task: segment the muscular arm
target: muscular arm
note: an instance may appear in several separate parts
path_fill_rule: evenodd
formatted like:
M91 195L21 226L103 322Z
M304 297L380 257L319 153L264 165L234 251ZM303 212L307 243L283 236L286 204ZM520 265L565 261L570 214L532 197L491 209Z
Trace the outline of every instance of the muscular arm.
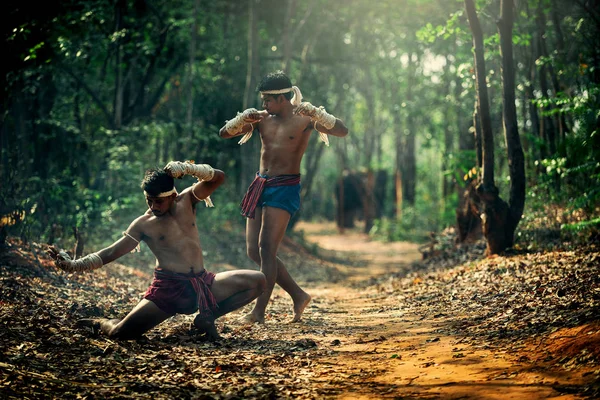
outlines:
M317 122L314 122L314 127L317 131L338 137L345 137L348 133L348 129L342 121L337 117L334 127L330 129L325 128L324 126Z
M269 114L265 111L259 111L255 109L247 109L245 111L226 123L219 131L220 137L227 139L239 136L253 131L259 122ZM233 126L237 124L234 122L238 120L237 125L240 125L240 128L236 130Z
M125 236L115 242L111 245L97 252L103 262L103 266L129 253L135 249L138 244L135 240L127 236Z
M189 188L193 195L192 198L192 204L195 204L207 198L220 186L224 183L225 179L225 175L223 171L216 169L215 168L213 177L211 180L199 182ZM188 189L187 189L182 192L185 193Z
M254 125L250 124L244 124L241 131L238 132L240 133L231 134L226 130L225 124L219 131L219 135L221 138L228 139L240 136L254 130Z
M109 263L133 251L137 247L143 236L142 225L145 218L144 216L140 216L132 222L124 233L124 236L109 246L95 253L101 257L104 265Z
M127 231L129 236L126 236L118 240L111 245L97 252L89 254L77 260L71 260L68 254L59 250L53 246L49 246L48 253L55 261L56 266L68 272L80 272L92 270L100 268L104 265L113 261L134 250L137 246L139 242L135 237L141 237L139 226L140 217L131 223Z
M348 134L348 130L344 123L338 118L326 112L326 110L322 107L316 107L308 102L303 102L298 105L294 111L297 114L309 117L313 123L313 127L319 132L339 137L344 137Z
M165 166L165 170L174 178L181 178L185 175L190 175L196 177L199 182L182 192L182 194L192 193L192 205L202 200L208 201L206 205L212 207L212 203L209 198L210 194L224 182L225 174L220 170L215 169L208 164L195 164L190 161L183 162L175 161L171 161Z

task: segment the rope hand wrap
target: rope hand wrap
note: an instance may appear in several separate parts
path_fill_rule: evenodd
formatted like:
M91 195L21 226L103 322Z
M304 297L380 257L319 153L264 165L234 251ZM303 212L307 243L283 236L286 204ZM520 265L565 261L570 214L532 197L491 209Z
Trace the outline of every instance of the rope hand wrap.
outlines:
M214 176L214 168L208 164L195 164L189 161L182 162L178 161L171 161L165 166L165 170L169 171L173 178L180 178L185 175L190 175L196 177L199 182L212 180ZM206 207L214 207L210 196L204 199L199 199L193 191L192 188L192 193L195 198L205 202Z
M225 126L225 130L231 135L235 135L241 132L245 124L250 124L254 122L254 119L251 119L250 116L258 113L258 110L254 108L248 108L241 113L237 113L236 117L226 122Z
M328 113L323 106L317 107L308 102L302 102L298 107L296 111L297 113L308 116L314 121L322 125L327 129L332 129L335 125L336 117Z
M213 179L214 175L214 168L207 164L195 164L188 161L184 162L176 161L170 161L164 168L169 171L174 178L180 178L185 175L191 175L202 181L206 180L209 181Z
M70 256L64 251L60 251L59 254L64 260L57 260L56 264L59 268L68 272L78 272L89 271L97 269L103 267L103 262L100 256L96 253L92 253L82 258L76 260L72 260Z

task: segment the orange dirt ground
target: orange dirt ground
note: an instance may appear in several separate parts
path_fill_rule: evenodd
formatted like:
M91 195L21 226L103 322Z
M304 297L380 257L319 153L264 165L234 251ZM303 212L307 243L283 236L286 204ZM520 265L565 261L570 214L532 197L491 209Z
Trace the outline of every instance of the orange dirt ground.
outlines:
M393 297L370 286L352 284L400 271L421 256L417 245L408 243L386 243L371 241L365 234L347 230L344 235L338 234L332 224L299 224L296 229L303 232L307 242L317 243L326 252L342 257L366 262L368 267L347 267L348 280L333 284L323 283L308 288L315 299L306 314L306 319L327 316L333 329L327 336L318 338L321 342L328 341L335 345L336 353L328 362L314 366L319 369L314 384L331 387L331 396L342 399L398 398L487 399L573 399L581 397L557 392L553 387L581 384L590 371L577 371L555 370L546 365L529 363L549 351L560 352L578 352L573 330L555 333L549 337L542 351L539 346L494 352L462 343L460 338L437 334L435 328L445 323L444 319L426 320L417 315L409 315L399 309ZM598 326L581 327L589 332L598 332ZM584 340L599 340L597 334Z

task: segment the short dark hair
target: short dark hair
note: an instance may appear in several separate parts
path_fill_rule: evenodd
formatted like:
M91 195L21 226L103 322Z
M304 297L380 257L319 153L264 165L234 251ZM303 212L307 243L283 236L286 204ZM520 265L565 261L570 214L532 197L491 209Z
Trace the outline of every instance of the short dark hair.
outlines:
M262 78L261 82L257 85L257 91L261 92L262 91L284 89L292 87L292 84L290 79L283 71L279 70L268 74ZM290 100L293 96L293 91L281 94L287 99ZM278 95L274 95L275 98Z
M141 183L141 187L149 196L155 195L172 190L174 186L174 178L170 175L167 172L164 168L152 168L147 170Z

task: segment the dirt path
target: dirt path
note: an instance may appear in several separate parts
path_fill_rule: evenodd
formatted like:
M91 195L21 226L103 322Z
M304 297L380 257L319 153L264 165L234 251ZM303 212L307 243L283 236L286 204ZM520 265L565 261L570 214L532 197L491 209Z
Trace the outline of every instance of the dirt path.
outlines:
M525 299L508 290L498 295L499 283L512 282L519 287L531 283L519 279L529 259L486 259L488 268L473 268L441 274L437 279L427 275L403 280L420 255L415 244L374 242L360 232L350 231L340 236L332 224L301 224L306 247L287 239L281 255L290 272L313 297L301 323L290 323L292 303L288 295L277 287L268 308L265 324L245 324L239 319L252 305L216 320L224 340L209 343L191 327L193 315L177 315L134 341L114 341L75 322L82 317L123 317L138 302L152 278L152 268L128 267L127 262L139 261L136 255L125 256L122 264L113 263L91 273L69 274L56 269L39 244L26 245L15 241L0 258L0 398L15 399L97 398L110 399L367 399L510 399L583 398L562 393L581 393L583 381L598 380L600 369L589 357L600 342L600 325L586 325L588 332L578 331L581 324L566 324L570 317L596 321L585 313L597 313L593 303L577 315L581 278L588 276L588 299L595 295L597 252L536 255L543 272L536 276L546 296L538 295L527 304L514 304ZM215 272L235 268L251 267L244 253L244 235L236 234L224 238L219 246L242 257L231 257L232 263L212 261ZM555 343L577 337L588 345L582 353L578 347L566 358L562 347L550 354L551 335L559 335ZM557 260L579 265L577 281L560 276L553 280L542 280L564 270L553 266ZM559 321L555 328L543 330L532 346L529 323L540 321L541 315L528 316L534 309L545 317L542 324ZM501 321L503 340L499 339L498 323L493 329L487 321ZM493 349L486 337L500 345ZM536 308L538 303L555 307Z
M519 361L523 353L515 352L496 353L464 343L464 339L443 334L444 318L429 319L407 313L399 308L397 298L373 286L361 285L371 279L407 268L409 263L421 257L415 244L371 242L365 235L352 231L339 236L332 225L302 224L297 228L304 231L306 241L316 243L330 255L352 261L350 267L345 267L348 279L334 284L326 283L308 287L315 299L306 315L307 324L317 321L325 322L322 334L314 337L321 343L327 343L333 350L329 357L318 359L313 366L313 385L319 386L319 393L326 397L345 399L389 398L450 399L512 399L579 398L554 391L553 386L575 384L574 377L551 375L543 371L528 368Z

